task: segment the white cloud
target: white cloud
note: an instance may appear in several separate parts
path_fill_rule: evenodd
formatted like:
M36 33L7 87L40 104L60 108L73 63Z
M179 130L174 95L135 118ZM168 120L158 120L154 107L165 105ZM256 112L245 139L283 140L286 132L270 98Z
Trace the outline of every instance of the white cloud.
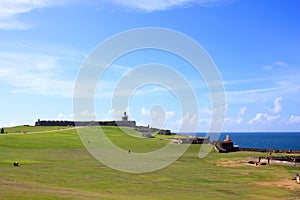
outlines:
M62 113L59 113L58 116L58 120L74 120L74 115L72 114L66 115Z
M286 63L281 61L276 61L278 62L273 63L272 67L271 65L264 66L263 69L264 70L268 71L273 69L273 68L277 66L281 67L285 67L290 66Z
M199 124L202 124L209 125L209 124L211 121L211 119L209 118L200 118L199 120Z
M252 79L225 81L226 87L227 88L226 93L226 101L231 104L234 103L241 103L245 104L247 103L262 102L266 102L274 99L279 96L283 96L287 99L299 99L299 87L300 83L299 78L300 75L298 71L281 70L281 71L268 72L262 77ZM253 86L264 86L256 88L252 89ZM237 87L240 90L236 90Z
M240 116L244 115L247 111L247 107L243 106L245 107L240 108L239 113L238 111L238 116Z
M116 5L121 6L127 8L135 9L144 11L149 12L160 10L166 10L179 7L185 7L193 5L208 6L219 5L219 4L224 2L228 2L229 1L221 0L137 0L139 1L133 0L112 0L111 2L115 4Z
M20 15L32 12L33 10L50 7L62 4L64 2L57 0L16 0L1 0L0 3L0 29L26 29L31 27L31 25L23 22L20 19L19 21Z
M280 87L272 87L268 88L265 88L249 90L231 91L226 91L226 98L227 102L232 103L250 103L260 101L266 101L270 99L270 98L274 98L274 95L279 93L283 93L285 89L286 88Z
M288 64L284 62L280 61L278 61L273 64L279 66L284 67L288 66Z
M11 121L9 122L5 122L0 125L3 127L10 127L19 126L21 123L17 121Z
M1 19L6 18L10 18L16 15L24 13L27 13L34 9L41 8L46 6L46 2L45 1L37 0L36 1L32 0L31 1L25 0L11 1L13 0L1 0L0 5L0 17Z
M167 119L171 118L171 117L175 116L175 111L166 111L165 114Z
M147 117L151 117L152 122L151 126L152 124L153 127L157 127L157 125L155 126L153 123L159 124L161 126L165 124L166 120L167 120L175 116L175 111L165 111L162 109L157 109L161 107L155 107L152 108L154 109L148 110L144 108L141 109L141 114Z
M241 124L244 120L244 118L240 117L242 118L238 118L236 121L237 124Z
M59 113L58 116L58 120L62 120L64 117L63 113Z
M224 124L225 126L230 125L235 125L240 124L245 120L243 118L239 118L233 119L235 118L226 117L224 120Z
M255 117L256 118L251 119L249 122L249 124L253 124L257 123L262 122L264 117L262 116L265 114L261 113L257 113Z
M142 115L146 116L150 116L150 110L148 110L144 108L143 107L141 111Z
M282 99L281 97L274 99L274 107L270 109L269 108L269 113L257 113L255 117L247 122L250 124L265 124L271 122L275 120L279 120L280 118L279 112L280 114L282 110L282 107L280 103L281 103Z
M271 113L276 114L280 113L282 111L282 107L280 103L281 103L282 99L280 96L278 99L277 97L274 101L274 106L271 110Z
M245 107L241 107L238 112L236 117L226 117L224 120L224 124L227 125L234 125L241 124L244 120L243 116L245 115L247 111L247 107L243 106Z
M86 118L90 118L91 117L96 118L96 114L97 115L95 112L89 111L86 109L87 110L83 110L80 114L80 116Z
M211 109L207 107L204 107L200 109L199 112L201 116L203 115L207 115L211 116L213 112L212 109Z
M141 114L149 118L150 118L151 121L150 126L152 127L161 128L165 128L165 126L167 123L168 119L169 119L175 116L175 111L165 111L159 106L155 106L150 110L148 110L144 108L141 109ZM149 123L150 122L146 123L149 124Z
M300 124L300 116L291 115L288 121L290 124Z
M113 0L113 1L115 4L131 8L133 8L146 11L149 12L157 10L164 10L169 9L176 6L182 6L189 3L194 2L190 0L138 0L140 1L132 0Z
M28 29L32 27L33 26L29 24L24 22L19 22L21 21L11 19L7 20L0 19L0 29L10 30L21 29Z
M124 112L126 112L126 115L130 116L130 108L128 106L124 109L117 109L111 108L108 112L109 116L113 117L112 118L112 119L117 120L121 120L121 117L124 116Z
M59 47L53 49L41 50L40 46L34 47L34 44L30 44L33 46L28 45L18 46L13 50L2 45L0 51L0 81L15 87L10 91L13 93L23 93L38 94L59 96L66 97L72 97L74 82L69 72L73 71L73 68L77 66L79 67L83 57L81 53L68 49Z
M255 117L255 118L252 119L247 123L252 124L265 124L271 122L280 118L280 115L271 115L263 113L257 113Z
M197 114L192 114L194 113L187 112L181 119L176 121L175 124L180 132L197 132L198 126L200 122L200 120ZM206 122L206 120L202 121L205 122Z
M229 117L227 117L224 119L224 123L227 124L227 123L234 124L236 121L233 119Z
M102 7L104 3L113 4L123 8L139 10L149 12L160 10L166 10L174 8L182 7L186 7L194 5L207 6L213 6L227 3L228 2L233 2L230 0L137 0L99 0L98 2L78 0L64 0L66 1L58 0L0 0L0 29L13 30L28 29L35 25L30 22L24 22L21 17L25 14L28 14L38 9L43 9L61 5L70 4L80 4L84 5L89 4L93 5L99 3Z
M269 66L264 66L263 69L266 70L272 70L274 68L272 66L268 65Z
M243 116L245 115L247 111L247 107L243 106L245 107L242 107L240 108L238 113L237 116L236 120L234 120L234 123L239 124L241 124L244 120Z
M265 88L257 89L249 90L233 91L229 91L225 93L228 95L238 95L253 94L257 95L258 93L271 92L282 89L277 87L273 87L271 88Z

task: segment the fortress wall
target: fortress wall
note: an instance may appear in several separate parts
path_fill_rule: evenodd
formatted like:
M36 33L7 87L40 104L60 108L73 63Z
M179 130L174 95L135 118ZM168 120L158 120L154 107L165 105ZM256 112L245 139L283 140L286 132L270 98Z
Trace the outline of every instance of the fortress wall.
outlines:
M136 126L136 122L134 121L64 121L46 120L37 120L39 121L35 122L35 126L76 126L74 125L79 126L119 126L134 127Z

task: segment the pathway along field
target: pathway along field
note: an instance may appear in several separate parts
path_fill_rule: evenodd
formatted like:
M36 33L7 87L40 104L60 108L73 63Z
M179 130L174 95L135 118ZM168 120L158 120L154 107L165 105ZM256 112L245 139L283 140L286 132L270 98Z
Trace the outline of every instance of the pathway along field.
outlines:
M129 174L110 169L91 157L82 145L75 129L55 131L52 126L51 131L45 127L39 129L32 127L28 133L44 131L43 133L29 134L9 134L17 128L6 129L8 134L0 135L0 199L123 199L179 199L183 198L194 199L274 199L300 199L300 186L291 180L296 172L300 172L299 168L276 166L264 166L256 167L243 162L248 156L263 156L265 153L245 152L240 152L225 154L221 154L214 152L210 153L204 160L197 157L200 145L192 145L182 157L170 166L161 170L145 174ZM125 149L129 149L133 152L147 152L163 146L169 142L159 135L155 138L143 139L129 136L124 134L116 127L104 127L105 131L115 144ZM12 166L14 161L18 161L21 166L17 167ZM27 127L17 127L19 131ZM138 134L132 129L133 134Z

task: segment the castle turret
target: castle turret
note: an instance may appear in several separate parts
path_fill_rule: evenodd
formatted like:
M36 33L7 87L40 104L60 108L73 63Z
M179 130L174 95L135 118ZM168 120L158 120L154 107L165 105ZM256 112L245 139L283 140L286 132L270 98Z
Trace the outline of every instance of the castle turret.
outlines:
M126 113L127 112L124 112L124 116L122 116L122 120L123 122L127 122L128 121L128 117Z
M232 141L229 137L229 135L226 135L226 140L225 138L224 142L232 142Z

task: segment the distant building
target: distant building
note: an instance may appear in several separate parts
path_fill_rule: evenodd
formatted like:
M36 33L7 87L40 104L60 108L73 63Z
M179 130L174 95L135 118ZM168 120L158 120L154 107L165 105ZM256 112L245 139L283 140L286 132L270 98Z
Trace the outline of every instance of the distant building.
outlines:
M215 147L216 150L220 153L225 153L230 152L239 151L239 148L234 145L232 140L229 137L229 135L226 135L226 139L223 141L220 140L216 142Z
M162 130L159 130L158 134L165 135L171 135L172 134L170 130L166 130L160 129Z

